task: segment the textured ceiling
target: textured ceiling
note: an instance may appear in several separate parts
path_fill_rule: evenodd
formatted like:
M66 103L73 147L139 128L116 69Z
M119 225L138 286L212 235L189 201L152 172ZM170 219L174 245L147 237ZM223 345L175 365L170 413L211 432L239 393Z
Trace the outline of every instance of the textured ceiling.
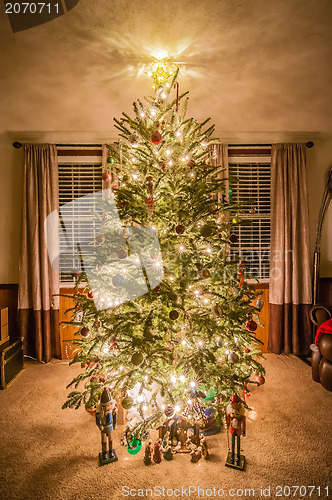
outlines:
M172 60L180 63L181 71L180 84L181 90L190 90L190 114L201 120L210 115L218 133L273 131L332 133L332 73L331 69L332 37L332 0L135 0L81 0L75 8L60 18L35 28L13 34L1 3L0 45L1 55L0 87L2 114L2 129L9 131L47 131L108 132L115 136L112 117L131 110L132 101L150 92L150 81L144 71L153 50L160 47L168 50Z

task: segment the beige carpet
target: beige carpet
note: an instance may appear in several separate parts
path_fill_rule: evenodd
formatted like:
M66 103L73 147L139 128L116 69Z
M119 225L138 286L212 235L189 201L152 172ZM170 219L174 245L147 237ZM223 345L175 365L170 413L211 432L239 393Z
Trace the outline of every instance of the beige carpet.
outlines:
M62 410L61 406L67 396L65 386L79 369L57 361L44 365L29 362L25 369L5 391L0 391L1 416L0 499L107 499L138 498L133 490L131 496L122 496L122 487L143 488L165 487L165 491L156 489L154 498L168 498L175 489L175 495L182 494L183 498L203 498L201 490L200 496L191 489L189 497L189 486L205 489L205 497L220 498L222 488L225 496L236 498L253 496L253 492L243 490L254 488L256 498L262 498L261 487L271 486L271 494L265 498L277 498L275 486L329 486L332 497L332 395L311 380L310 368L295 357L268 355L265 364L267 370L266 385L254 389L249 402L253 410L248 416L247 435L242 442L247 461L246 472L241 472L226 468L224 464L227 451L227 439L224 431L216 436L207 438L211 455L208 461L201 460L198 464L190 463L188 455L177 455L173 461L147 467L143 463L143 451L132 457L120 444L121 428L114 432L114 446L120 459L117 463L99 467L97 457L100 450L99 433L93 418L83 410ZM326 498L326 491L321 490L321 497L317 489L309 496L311 490L301 490L302 496L291 491L289 498ZM285 497L290 494L286 487Z

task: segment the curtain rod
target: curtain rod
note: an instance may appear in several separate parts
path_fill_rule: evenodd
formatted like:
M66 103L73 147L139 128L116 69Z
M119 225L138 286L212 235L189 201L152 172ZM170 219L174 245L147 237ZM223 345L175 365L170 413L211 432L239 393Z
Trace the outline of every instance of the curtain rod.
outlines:
M271 144L228 144L228 147L270 147L273 145ZM305 143L305 144L307 148L311 148L314 146L314 142L313 141L309 141Z
M256 147L270 147L273 145L271 144L230 144L227 146L232 147L251 147L249 146ZM81 144L56 144L57 147L63 147L61 146L71 147L75 147ZM11 145L15 148L18 149L22 147L22 143L18 142L20 141L16 141ZM81 146L90 147L100 147L103 145L99 144L82 144L83 145ZM307 148L311 148L315 145L313 141L309 141L305 143Z
M79 146L90 147L102 147L102 144L79 144L75 143L77 144L56 144L56 147L75 147ZM14 141L12 145L14 148L18 149L22 147L22 143L18 141Z

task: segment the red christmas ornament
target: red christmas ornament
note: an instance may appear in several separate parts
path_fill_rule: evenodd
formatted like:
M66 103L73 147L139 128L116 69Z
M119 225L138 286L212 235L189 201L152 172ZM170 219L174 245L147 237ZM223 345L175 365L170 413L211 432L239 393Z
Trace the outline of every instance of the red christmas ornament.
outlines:
M265 378L263 376L259 375L258 375L255 380L259 385L263 385L265 382Z
M123 259L127 258L128 254L125 250L122 249L118 251L117 255L119 259Z
M93 299L94 297L94 295L92 291L90 290L88 293L88 298Z
M176 233L180 235L184 233L185 232L185 228L184 226L180 224L181 225L177 225L175 229Z
M85 403L85 409L90 415L94 416L96 412L96 408L92 402L89 401Z
M159 131L157 130L152 134L151 139L152 143L156 145L160 144L162 140L162 137Z
M110 182L112 181L112 177L110 173L106 172L103 172L102 176L102 180L106 182Z
M169 315L170 319L175 320L179 317L179 314L177 310L174 310L170 311Z
M191 170L195 165L195 161L193 160L189 160L187 164L187 165Z
M83 327L80 332L80 335L83 337L88 337L90 335L90 331L87 327ZM91 364L90 361L89 364Z
M257 330L257 323L253 320L249 320L248 322L247 320L246 327L249 331L253 332Z

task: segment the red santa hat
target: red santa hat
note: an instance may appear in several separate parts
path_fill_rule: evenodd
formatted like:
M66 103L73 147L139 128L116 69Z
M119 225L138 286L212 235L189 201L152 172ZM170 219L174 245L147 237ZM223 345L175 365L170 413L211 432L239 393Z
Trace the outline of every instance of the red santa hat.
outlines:
M318 345L318 343L321 337L326 334L332 334L332 318L328 320L321 324L316 333L315 344Z

